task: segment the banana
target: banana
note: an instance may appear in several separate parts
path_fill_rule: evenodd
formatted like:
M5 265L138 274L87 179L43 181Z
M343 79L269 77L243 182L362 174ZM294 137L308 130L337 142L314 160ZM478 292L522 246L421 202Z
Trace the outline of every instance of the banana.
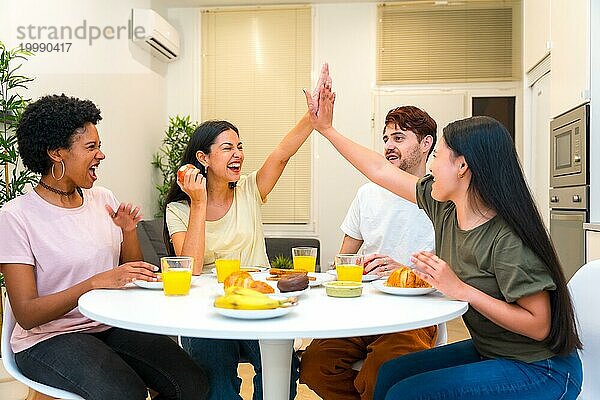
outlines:
M279 307L289 306L295 304L297 300L296 298L292 298L280 300L272 298L264 294L251 289L244 288L233 286L234 287L226 288L225 295L215 298L214 307L221 308L247 310L260 310L275 309Z
M225 289L225 295L237 294L246 296L250 296L263 298L269 296L267 296L261 292L252 289L240 287L238 286L232 286Z
M272 299L267 296L263 298L256 296L248 296L236 294L228 294L230 295L221 296L215 299L214 307L223 308L249 310L262 310L278 308L281 304L279 300Z

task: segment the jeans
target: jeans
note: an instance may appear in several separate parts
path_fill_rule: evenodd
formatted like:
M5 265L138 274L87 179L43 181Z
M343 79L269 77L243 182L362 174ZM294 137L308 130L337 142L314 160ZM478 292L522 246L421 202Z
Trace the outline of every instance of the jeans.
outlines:
M483 359L477 352L471 340L456 343L399 357L384 364L379 371L374 396L374 400L409 399L429 400L438 399L448 400L453 399L469 400L473 399L534 400L541 399L546 400L557 399L568 400L575 399L580 392L583 376L581 362L576 351L566 356L557 356L537 362L529 363L505 359Z
M23 374L32 380L75 393L88 400L146 400L148 387L159 393L155 399L190 400L205 399L208 391L208 381L206 375L173 340L168 337L114 328L98 333L66 333L47 339L27 349L15 354L16 363Z
M237 374L238 363L247 361L253 365L255 372L253 383L254 387L253 400L262 400L262 381L260 347L258 340L234 340L181 337L182 346L199 366L208 373L209 384L210 388L208 398L210 400L241 400L240 393L241 380ZM299 361L297 356L293 352L292 359L290 389L290 400L295 398L297 387Z

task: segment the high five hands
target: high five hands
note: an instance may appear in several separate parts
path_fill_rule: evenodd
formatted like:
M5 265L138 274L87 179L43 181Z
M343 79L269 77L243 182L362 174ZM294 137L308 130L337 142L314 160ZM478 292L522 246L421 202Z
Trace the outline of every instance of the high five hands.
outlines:
M333 114L333 105L335 98L335 93L331 93L332 81L329 72L328 64L326 62L322 68L319 80L312 94L309 94L305 89L304 92L307 102L308 110L311 122L314 128L321 132L325 129L330 128Z

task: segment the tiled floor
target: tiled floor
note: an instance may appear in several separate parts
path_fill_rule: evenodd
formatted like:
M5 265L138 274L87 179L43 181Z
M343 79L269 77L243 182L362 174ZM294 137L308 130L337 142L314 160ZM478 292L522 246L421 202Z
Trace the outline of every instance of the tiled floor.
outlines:
M469 338L469 335L465 326L460 317L447 323L448 337L448 342L451 343ZM254 373L250 364L241 364L238 371L243 380L241 394L244 400L252 400L252 378ZM304 384L299 385L296 400L320 400L321 398L317 395ZM305 341L303 345L308 345L309 341Z

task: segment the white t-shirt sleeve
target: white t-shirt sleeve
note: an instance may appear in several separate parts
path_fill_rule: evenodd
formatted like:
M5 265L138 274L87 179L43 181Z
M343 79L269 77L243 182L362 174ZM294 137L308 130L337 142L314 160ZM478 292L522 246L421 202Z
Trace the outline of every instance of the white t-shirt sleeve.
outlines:
M349 208L346 216L340 227L343 232L347 235L357 240L363 240L360 230L360 190L359 190L352 202Z
M0 239L0 263L10 264L8 263L35 265L35 259L31 247L28 235L24 223L15 215L5 210L0 210Z

